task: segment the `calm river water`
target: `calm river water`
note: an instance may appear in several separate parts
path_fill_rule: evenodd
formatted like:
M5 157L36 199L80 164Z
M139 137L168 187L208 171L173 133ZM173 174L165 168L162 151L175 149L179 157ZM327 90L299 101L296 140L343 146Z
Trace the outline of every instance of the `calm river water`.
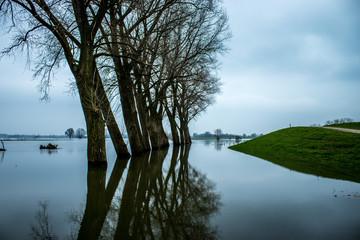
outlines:
M49 142L25 141L5 142L6 152L0 154L0 239L63 239L90 239L95 236L104 239L256 239L360 239L360 184L308 175L292 171L263 160L227 149L233 141L194 141L190 148L171 148L127 161L116 158L111 142L107 141L109 165L105 170L88 168L86 157L86 140L56 141L61 149L53 151L39 150L39 146Z

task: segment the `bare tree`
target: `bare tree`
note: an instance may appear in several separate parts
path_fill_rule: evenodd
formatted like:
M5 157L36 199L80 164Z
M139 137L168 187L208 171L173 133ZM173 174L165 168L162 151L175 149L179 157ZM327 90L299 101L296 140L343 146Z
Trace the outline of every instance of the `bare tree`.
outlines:
M20 34L16 37L14 43L3 53L8 53L26 44L34 42L37 47L36 52L41 60L37 67L36 75L42 76L41 85L46 97L49 84L51 71L55 68L65 59L75 78L87 127L88 136L87 153L89 163L100 164L106 164L105 131L104 116L108 116L109 109L105 110L105 106L101 104L99 97L99 91L102 91L102 83L96 75L95 53L98 31L107 11L113 2L107 0L95 1L87 1L83 0L63 1L27 0L23 1L17 0L5 0L1 2L1 11L8 14L16 25L20 30Z
M194 8L187 9L187 13L177 27L168 36L166 40L163 44L164 48L169 49L163 57L166 70L167 77L171 83L168 93L166 108L167 115L170 122L174 143L178 144L180 139L181 144L191 143L190 133L188 127L189 122L194 119L210 105L214 103L214 95L220 92L220 83L215 74L215 70L217 66L217 55L225 51L224 40L230 37L227 24L227 18L225 13L219 5L219 1L194 1Z
M148 40L160 23L161 17L176 1L153 0L147 1L118 2L109 12L109 16L106 20L106 25L102 30L105 52L103 55L111 57L112 61L109 63L105 61L114 71L113 84L119 91L120 99L122 110L131 148L133 154L137 154L145 152L150 149L149 138L149 129L155 129L151 127L153 123L149 124L149 119L153 118L147 111L149 104L146 100L145 92L143 90L142 81L147 69L143 66L148 65L148 59L142 59L148 52L150 54ZM151 134L152 144L154 149L164 144L155 142L156 139L152 138L155 134ZM162 131L162 137L166 133ZM158 116L154 117L158 121ZM153 57L153 54L148 55Z
M222 130L220 129L216 129L214 132L214 134L217 140L221 140L220 139L222 135Z
M80 139L84 138L86 135L86 131L82 128L78 128L76 131L75 136Z
M65 131L65 135L69 137L71 139L74 134L74 129L72 128L70 128Z

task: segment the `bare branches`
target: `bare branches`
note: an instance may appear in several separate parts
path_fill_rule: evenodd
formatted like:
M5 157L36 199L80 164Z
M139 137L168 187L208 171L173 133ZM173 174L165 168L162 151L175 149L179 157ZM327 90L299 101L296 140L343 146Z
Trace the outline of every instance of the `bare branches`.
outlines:
M83 106L97 111L99 102L98 89L105 86L108 92L101 97L119 97L123 111L128 134L135 132L148 140L146 131L151 128L154 132L162 128L162 121L166 112L169 119L183 131L188 131L188 123L215 101L214 95L220 92L220 80L216 77L217 57L225 51L224 41L229 38L229 34L226 15L219 4L220 0L160 0L138 1L87 0L0 0L0 8L4 9L5 4L12 14L20 11L21 15L15 16L14 22L19 23L18 27L25 23L25 31L21 31L11 46L3 51L4 55L28 45L36 49L34 53L36 60L34 76L41 78L39 89L46 100L54 71L66 61L74 75L80 94L87 97L81 97ZM33 20L26 23L26 18Z
M41 25L37 25L24 33L19 32L13 39L13 41L12 45L4 49L0 52L0 56L9 55L18 50L22 51L26 45L29 49L30 42L29 44L29 35L33 32L42 27Z
M51 84L51 79L54 74L54 69L59 67L58 66L60 65L63 53L63 49L59 45L56 50L56 48L52 50L53 52L52 54L46 55L50 58L42 58L42 61L37 63L36 69L34 75L35 78L38 77L40 78L40 82L38 85L39 92L43 94L43 95L40 100L44 100L46 101L50 100L49 93L50 88Z

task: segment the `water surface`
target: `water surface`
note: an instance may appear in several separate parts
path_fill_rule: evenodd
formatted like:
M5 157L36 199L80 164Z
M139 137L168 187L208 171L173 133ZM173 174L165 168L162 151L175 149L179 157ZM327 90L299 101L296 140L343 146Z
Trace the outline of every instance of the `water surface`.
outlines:
M110 142L108 142L108 153L109 165L107 169L88 169L86 158L86 140L56 141L61 149L51 151L38 149L43 142L29 141L5 142L7 150L4 154L0 153L0 239L27 239L34 237L39 239L45 234L62 239L89 238L87 234L101 236L105 239L122 239L131 236L138 238L150 237L168 239L177 236L184 239L360 239L360 184L351 182L324 178L295 172L260 159L227 149L233 141L195 141L190 148L170 148L129 160L117 160ZM41 231L47 223L49 226L48 231Z

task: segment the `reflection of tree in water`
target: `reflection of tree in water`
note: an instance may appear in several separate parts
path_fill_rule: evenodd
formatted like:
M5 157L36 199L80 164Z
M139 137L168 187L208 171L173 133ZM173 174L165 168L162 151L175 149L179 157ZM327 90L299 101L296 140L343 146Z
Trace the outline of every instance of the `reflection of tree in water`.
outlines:
M88 176L88 191L86 205L78 232L77 239L203 239L216 239L218 229L210 224L210 217L217 213L220 205L220 195L215 192L215 186L202 174L190 165L188 161L189 147L180 149L174 146L169 166L165 167L164 162L168 149L158 151L132 158L129 165L124 185L118 186L126 165L126 161L117 160L107 186L105 181L106 177L106 169L89 169ZM122 189L119 197L114 197L117 189ZM72 217L73 221L80 218L74 215Z
M211 239L216 238L216 228L210 226L209 220L211 215L217 212L220 204L220 196L214 192L214 185L202 174L189 165L188 160L189 148L181 149L179 158L179 148L174 148L169 169L165 172L162 171L163 162L166 155L166 151L161 151L153 152L150 158L149 162L143 161L132 161L128 174L119 211L119 219L115 235L115 239L144 238L152 237L156 239Z
M47 201L41 202L41 200L38 204L40 208L36 213L35 220L36 218L37 225L33 225L31 226L31 230L30 237L33 239L39 239L56 240L57 238L54 233L52 224L50 223L47 209L48 207L48 203Z
M55 153L56 155L58 152L58 150L56 149L40 149L40 153L44 154L42 153L48 153L50 155Z
M234 141L230 139L231 140L219 140L215 141L214 148L215 146L215 150L220 151L221 151L223 146L226 148L226 146L229 146L241 143L242 142L244 141L242 140L234 140Z
M223 143L222 141L218 140L215 142L215 150L220 151L221 151Z

